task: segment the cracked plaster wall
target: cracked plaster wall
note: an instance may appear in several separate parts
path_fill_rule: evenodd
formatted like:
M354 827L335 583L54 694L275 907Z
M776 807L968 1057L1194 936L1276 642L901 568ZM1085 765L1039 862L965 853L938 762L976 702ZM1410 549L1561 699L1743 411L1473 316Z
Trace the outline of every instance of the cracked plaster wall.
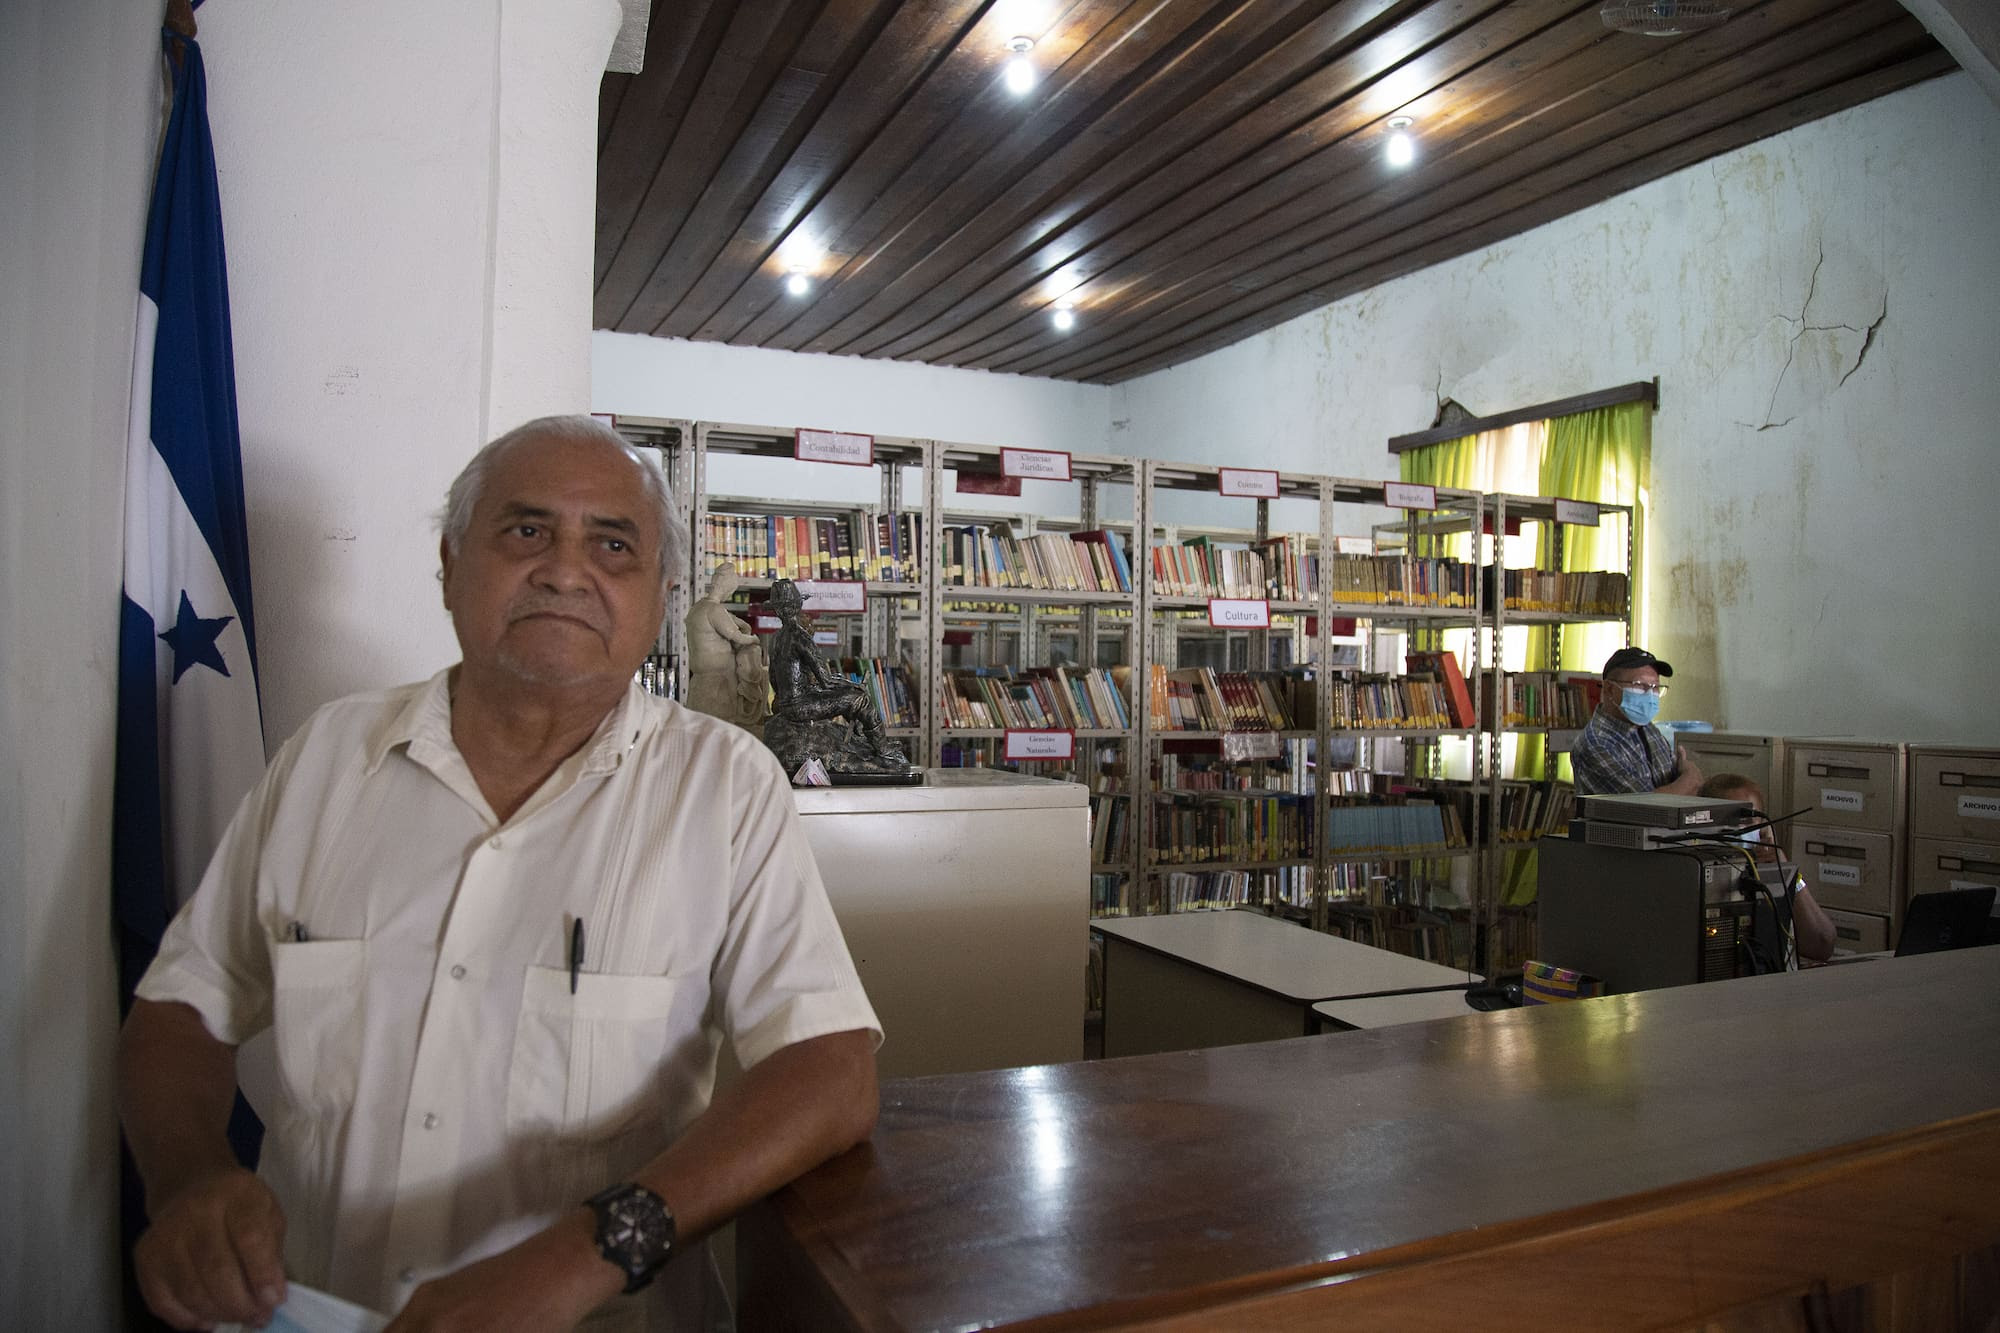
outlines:
M1680 667L1669 712L1746 730L2000 742L2000 715L1985 705L1996 632L1991 547L2000 470L2000 112L1965 75L1953 74L1687 169L1508 241L1358 294L1202 359L1119 387L1113 450L1364 476L1394 475L1385 439L1429 425L1440 393L1488 413L1659 375L1663 408L1655 419L1647 645Z

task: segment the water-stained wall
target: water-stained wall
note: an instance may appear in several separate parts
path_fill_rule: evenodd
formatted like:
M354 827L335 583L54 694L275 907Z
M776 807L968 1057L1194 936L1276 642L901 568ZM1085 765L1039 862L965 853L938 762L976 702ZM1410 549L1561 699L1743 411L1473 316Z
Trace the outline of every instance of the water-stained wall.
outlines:
M1669 716L1700 717L1743 730L2000 741L2000 711L1987 704L1996 648L1995 513L2000 504L2000 112L1965 75L1951 75L1750 146L1508 241L1369 290L1202 359L1122 386L1109 448L1164 457L1274 459L1279 467L1365 476L1392 475L1386 437L1429 427L1441 396L1486 414L1658 375L1663 403L1655 421L1647 645L1679 667Z

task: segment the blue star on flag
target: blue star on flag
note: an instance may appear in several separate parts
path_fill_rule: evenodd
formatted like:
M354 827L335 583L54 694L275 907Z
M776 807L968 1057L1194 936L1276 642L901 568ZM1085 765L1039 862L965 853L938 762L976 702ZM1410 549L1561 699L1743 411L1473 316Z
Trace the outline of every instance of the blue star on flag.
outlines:
M215 641L234 617L204 618L197 615L184 588L181 593L176 623L173 627L156 636L173 648L174 659L173 683L177 684L186 671L197 665L209 666L226 678L230 673Z

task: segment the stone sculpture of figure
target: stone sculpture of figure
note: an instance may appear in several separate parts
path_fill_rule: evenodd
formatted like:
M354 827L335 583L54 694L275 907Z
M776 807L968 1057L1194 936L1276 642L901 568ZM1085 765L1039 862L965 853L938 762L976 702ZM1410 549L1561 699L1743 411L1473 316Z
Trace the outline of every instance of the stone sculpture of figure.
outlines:
M901 749L887 741L882 721L868 694L860 686L829 670L817 653L802 615L803 599L795 584L788 580L774 582L765 608L779 617L781 625L771 642L769 667L773 704L763 737L790 774L810 759L819 758L830 774L900 779L913 771Z
M689 670L688 707L756 731L766 711L766 677L757 636L724 606L737 587L738 578L734 563L724 563L713 573L707 594L692 604L686 618Z

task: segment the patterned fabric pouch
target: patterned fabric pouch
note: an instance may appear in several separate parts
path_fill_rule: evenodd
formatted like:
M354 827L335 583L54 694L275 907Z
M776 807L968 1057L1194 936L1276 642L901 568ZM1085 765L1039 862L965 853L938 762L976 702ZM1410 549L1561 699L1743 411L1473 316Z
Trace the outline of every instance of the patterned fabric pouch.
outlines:
M1602 996L1604 992L1604 981L1588 974L1532 960L1524 965L1522 1004L1535 1005Z

